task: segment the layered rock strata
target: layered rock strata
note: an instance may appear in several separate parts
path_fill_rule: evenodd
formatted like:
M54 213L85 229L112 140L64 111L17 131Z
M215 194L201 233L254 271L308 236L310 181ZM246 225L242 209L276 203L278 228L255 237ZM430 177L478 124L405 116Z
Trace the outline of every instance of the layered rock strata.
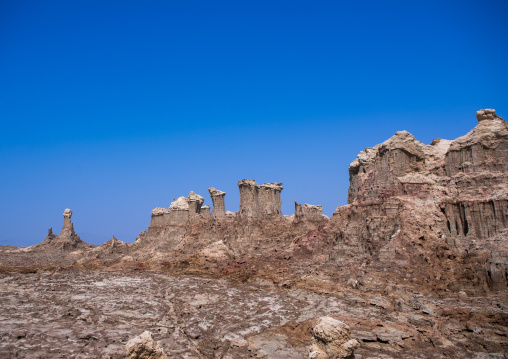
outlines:
M342 239L338 247L357 256L366 255L376 258L379 266L391 266L395 263L422 266L427 280L443 283L439 270L449 271L453 268L456 276L450 288L464 287L470 290L506 288L508 268L507 256L495 254L508 252L507 241L495 239L501 237L506 238L508 223L508 124L492 110L488 109L477 112L478 125L467 134L453 141L437 139L427 146L418 141L406 131L397 132L393 137L379 145L363 150L349 167L350 185L348 193L348 206L337 208L332 220L336 237ZM420 264L415 258L422 258Z

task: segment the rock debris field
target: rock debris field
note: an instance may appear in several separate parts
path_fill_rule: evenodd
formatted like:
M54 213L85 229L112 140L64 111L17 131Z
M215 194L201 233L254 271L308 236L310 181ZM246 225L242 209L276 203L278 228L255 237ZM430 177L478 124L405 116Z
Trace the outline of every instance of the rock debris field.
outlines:
M0 358L123 358L126 341L148 330L170 358L233 358L254 357L277 358L304 358L308 356L309 330L313 318L330 315L343 319L351 326L353 336L361 342L361 347L354 353L356 358L379 357L441 357L447 353L453 358L453 347L462 346L479 358L487 347L493 357L503 357L506 349L506 327L483 320L483 324L471 323L465 326L453 317L453 313L459 313L466 306L473 318L475 311L482 312L483 303L479 300L476 307L459 299L451 299L430 303L423 297L412 296L407 302L391 303L388 297L369 297L361 293L320 294L298 289L282 289L262 284L240 284L221 279L213 279L188 276L178 277L156 272L142 271L118 272L69 269L29 274L0 274L1 303L0 308ZM499 343L484 342L484 335L491 330L489 337L499 337ZM503 308L499 308L498 314L494 308L489 316L503 318ZM419 354L403 349L417 345ZM494 348L498 348L498 355L492 354Z

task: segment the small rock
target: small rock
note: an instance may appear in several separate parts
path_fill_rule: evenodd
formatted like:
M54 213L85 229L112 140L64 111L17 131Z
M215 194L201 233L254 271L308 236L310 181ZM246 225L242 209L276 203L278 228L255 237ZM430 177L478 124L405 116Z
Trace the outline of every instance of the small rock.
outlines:
M145 331L140 335L128 341L125 347L126 358L133 359L168 359L158 341L154 341L149 331Z

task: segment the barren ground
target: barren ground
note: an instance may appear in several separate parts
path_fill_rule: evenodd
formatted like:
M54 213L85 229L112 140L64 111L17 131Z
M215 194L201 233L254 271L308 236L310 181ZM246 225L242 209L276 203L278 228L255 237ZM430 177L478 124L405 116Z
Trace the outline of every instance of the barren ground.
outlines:
M278 358L305 358L310 338L309 329L313 319L325 315L331 315L348 323L362 344L356 353L356 358L422 357L507 357L506 299L502 295L485 298L465 298L431 299L417 293L409 293L398 301L387 296L356 292L321 294L299 289L278 288L262 281L254 283L234 283L224 279L213 279L188 276L169 276L160 272L138 271L119 272L68 269L28 274L0 274L0 358L121 358L126 341L147 330L151 331L155 339L160 341L170 358L232 358L255 357Z

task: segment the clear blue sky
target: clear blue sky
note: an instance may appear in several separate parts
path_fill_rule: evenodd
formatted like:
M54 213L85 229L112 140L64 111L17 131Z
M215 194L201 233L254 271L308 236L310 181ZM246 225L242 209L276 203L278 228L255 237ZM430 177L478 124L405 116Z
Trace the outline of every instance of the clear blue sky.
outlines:
M114 236L129 243L150 224L150 210L157 206L168 207L173 199L194 190L211 204L206 188L213 186L226 192L226 210L237 211L239 202L237 181L247 177L262 182L283 182L283 213L293 214L293 201L323 205L325 214L331 215L336 207L347 203L348 165L362 149L384 141L399 130L407 130L427 144L435 137L454 139L476 126L475 111L481 108L495 108L501 117L508 118L508 1L136 1L40 1L6 0L0 2L0 244L29 245L42 241L50 226L59 233L64 208L71 207L76 231L86 242L99 244Z

